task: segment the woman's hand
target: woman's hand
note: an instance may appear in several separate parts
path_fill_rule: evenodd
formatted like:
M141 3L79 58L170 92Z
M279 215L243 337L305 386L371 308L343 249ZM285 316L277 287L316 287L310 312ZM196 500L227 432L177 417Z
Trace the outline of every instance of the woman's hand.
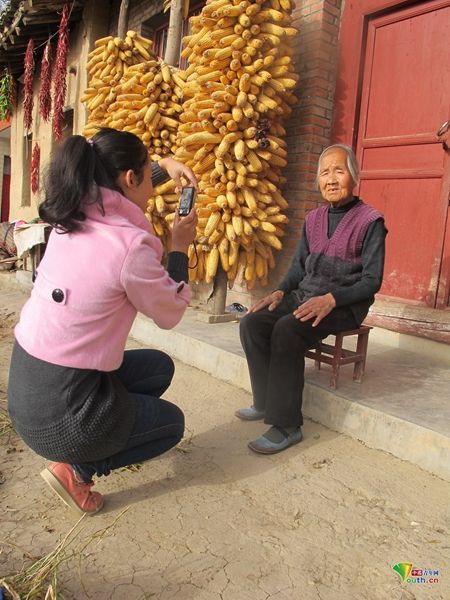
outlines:
M194 207L186 217L180 217L177 208L175 215L172 232L172 244L171 251L178 251L187 254L189 245L193 242L196 236L196 229L198 218Z
M184 187L193 187L198 190L197 180L191 169L180 162L170 157L165 157L158 161L160 168L167 172L170 177L174 180L179 191ZM187 185L182 183L181 176L187 181Z
M256 312L267 306L269 311L273 311L282 301L285 293L281 290L275 290L274 292L260 300L253 306L249 309L248 313Z
M324 295L311 298L302 304L296 309L294 311L294 317L303 322L315 318L314 322L312 324L313 328L317 326L323 318L327 316L336 306L336 302L331 292Z

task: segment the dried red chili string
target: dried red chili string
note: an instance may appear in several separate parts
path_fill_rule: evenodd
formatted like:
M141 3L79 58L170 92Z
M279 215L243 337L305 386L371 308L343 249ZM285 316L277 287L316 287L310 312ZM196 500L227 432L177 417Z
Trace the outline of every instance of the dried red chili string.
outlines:
M40 79L41 85L39 95L39 112L44 121L48 122L50 117L52 100L51 97L51 79L52 75L51 70L51 44L49 39L46 45L42 57Z
M31 189L33 193L37 193L39 189L39 182L40 160L40 148L38 143L35 143L32 153L30 178L31 180Z
M58 31L58 42L56 51L54 84L53 91L53 129L56 137L59 141L62 135L62 127L65 101L67 86L66 76L67 58L69 43L69 31L68 27L70 12L69 4L65 4L63 8L61 20Z
M24 84L23 100L24 122L25 131L31 130L32 121L33 103L34 105L33 96L33 84L35 64L33 50L34 52L34 44L32 39L30 38L26 49L24 65Z

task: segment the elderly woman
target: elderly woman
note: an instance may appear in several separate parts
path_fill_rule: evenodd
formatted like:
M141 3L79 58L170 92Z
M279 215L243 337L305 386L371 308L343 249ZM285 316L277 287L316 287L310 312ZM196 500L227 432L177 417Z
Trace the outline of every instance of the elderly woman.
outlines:
M317 176L318 187L326 203L308 214L297 250L287 273L276 290L256 303L242 321L240 329L241 342L247 358L253 395L253 406L238 410L235 415L244 420L261 420L272 426L262 435L248 444L254 452L266 454L277 453L301 441L303 420L301 411L304 382L304 352L329 335L358 327L366 316L375 294L381 287L384 263L386 231L382 215L352 194L359 180L359 169L353 150L346 145L336 144L325 149L319 158Z

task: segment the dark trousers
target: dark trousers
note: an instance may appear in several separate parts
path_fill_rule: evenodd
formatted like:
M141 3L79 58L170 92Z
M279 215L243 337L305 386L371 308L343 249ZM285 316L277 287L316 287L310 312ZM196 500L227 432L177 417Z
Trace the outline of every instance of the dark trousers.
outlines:
M303 418L301 413L305 362L304 354L307 349L314 347L317 342L331 334L358 327L352 312L348 307L336 308L315 327L311 327L313 320L301 322L292 315L296 305L288 294L274 311L270 312L266 309L245 315L240 324L240 338L248 362L254 405L259 410L265 411L265 423L282 427L297 427L303 425Z
M142 462L158 456L173 447L182 439L184 431L184 416L181 410L175 405L160 398L170 385L174 372L174 365L172 359L162 351L151 350L130 350L125 352L123 363L116 373L134 401L136 408L136 412L134 425L125 448L120 452L108 458L90 463L85 463L72 465L84 481L90 481L92 475L108 475L111 470L121 468L136 463Z

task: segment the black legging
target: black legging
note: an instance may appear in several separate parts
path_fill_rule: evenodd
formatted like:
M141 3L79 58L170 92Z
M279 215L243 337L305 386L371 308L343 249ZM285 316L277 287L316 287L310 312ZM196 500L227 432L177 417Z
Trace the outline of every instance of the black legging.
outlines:
M148 460L165 452L174 446L182 439L184 431L184 416L181 410L173 404L160 398L169 386L172 380L174 372L174 365L172 359L160 350L130 350L125 352L123 363L116 373L123 384L130 394L130 400L135 402L136 412L134 425L125 448L120 452L102 460L72 465L85 481L89 481L93 474L102 475L108 475L111 470Z

